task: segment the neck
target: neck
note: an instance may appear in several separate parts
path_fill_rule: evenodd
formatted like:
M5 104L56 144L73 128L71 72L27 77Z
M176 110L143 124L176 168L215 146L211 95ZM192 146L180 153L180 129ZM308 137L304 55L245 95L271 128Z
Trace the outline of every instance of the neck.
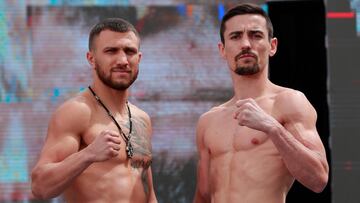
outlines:
M255 99L262 96L265 92L267 87L269 86L269 82L267 73L261 72L258 73L253 75L238 75L235 73L231 73L233 83L234 91L234 97L235 101L238 100L242 99L251 98Z
M96 94L101 100L108 109L114 114L118 113L123 114L127 114L126 103L128 95L128 91L126 90L122 91L113 89L101 83L102 84L96 83L98 84L92 84L91 87Z

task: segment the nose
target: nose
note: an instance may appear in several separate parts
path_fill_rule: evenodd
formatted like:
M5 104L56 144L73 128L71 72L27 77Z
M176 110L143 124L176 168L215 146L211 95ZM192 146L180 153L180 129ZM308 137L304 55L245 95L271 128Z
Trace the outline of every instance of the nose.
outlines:
M116 65L123 66L127 66L129 64L127 56L125 52L121 51L120 51L118 55L116 57Z
M249 50L251 46L251 43L248 37L243 37L241 41L241 49L244 50Z

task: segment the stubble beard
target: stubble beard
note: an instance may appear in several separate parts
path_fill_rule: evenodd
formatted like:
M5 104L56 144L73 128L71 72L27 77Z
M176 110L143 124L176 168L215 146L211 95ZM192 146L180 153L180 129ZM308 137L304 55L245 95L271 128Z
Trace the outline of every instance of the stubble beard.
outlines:
M257 63L249 66L246 66L236 65L235 71L234 72L239 75L253 75L259 72L260 70L259 64Z
M236 68L235 68L234 72L239 75L252 75L257 73L261 70L260 69L258 62L258 58L255 54L251 53L252 52L248 50L244 50L237 55L235 57ZM240 65L239 62L240 64L239 60L241 60L240 57L244 54L250 54L254 56L255 62L248 61L247 63L252 63L254 64L244 65Z
M131 77L129 81L125 82L117 82L112 80L111 70L110 69L110 73L107 75L100 66L99 64L95 63L95 68L97 75L102 82L107 86L113 89L123 91L129 88L134 82L137 78L138 74L138 71L134 72L134 74L131 74Z

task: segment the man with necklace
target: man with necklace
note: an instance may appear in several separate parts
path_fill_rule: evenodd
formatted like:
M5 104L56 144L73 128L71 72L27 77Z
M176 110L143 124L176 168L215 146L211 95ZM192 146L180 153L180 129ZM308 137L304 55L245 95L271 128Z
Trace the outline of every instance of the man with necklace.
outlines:
M316 112L303 93L298 91L273 84L268 78L269 58L275 54L277 49L277 39L273 37L273 28L270 20L266 13L258 6L251 4L241 4L227 11L222 20L220 31L221 41L218 45L220 54L227 63L233 83L234 95L230 100L212 109L200 117L197 130L197 143L199 155L197 187L194 202L199 203L211 202L220 203L285 203L286 196L295 179L314 192L321 192L327 184L329 170L324 147L316 129Z
M32 191L35 197L42 199L52 198L63 194L66 202L94 202L99 203L114 202L157 202L153 187L151 164L152 159L151 146L151 138L152 130L150 118L145 112L128 102L128 89L137 77L141 58L139 34L131 24L121 18L110 18L100 22L93 27L89 36L89 50L87 54L87 59L92 68L93 76L93 83L88 89L65 102L54 112L48 127L48 133L38 162L32 172Z

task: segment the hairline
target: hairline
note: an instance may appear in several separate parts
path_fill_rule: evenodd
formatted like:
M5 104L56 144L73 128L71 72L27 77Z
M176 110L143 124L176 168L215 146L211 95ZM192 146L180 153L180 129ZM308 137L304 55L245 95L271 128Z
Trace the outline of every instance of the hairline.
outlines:
M232 18L236 16L245 15L257 15L262 17L265 19L266 27L268 34L269 42L273 38L273 34L274 30L270 17L268 15L262 8L255 4L247 3L243 3L236 6L235 6L228 10L223 17L220 24L220 37L221 41L225 46L225 39L224 34L226 30L226 22L230 20Z
M108 28L104 28L106 29L102 29L99 33L93 35L92 41L91 46L92 44L91 48L89 45L89 51L95 51L96 48L95 43L96 39L99 38L100 34L105 31L109 31L121 33L134 33L134 34L138 41L137 44L138 51L140 48L140 38L138 34L139 33L134 32L133 30L123 31L118 31Z
M138 32L134 26L129 22L128 21L121 18L108 18L99 22L92 27L90 33L89 32L88 47L89 51L94 50L94 42L95 40L103 31L108 30L110 31L122 33L133 32L138 39L139 43L138 48L140 47L140 36Z

